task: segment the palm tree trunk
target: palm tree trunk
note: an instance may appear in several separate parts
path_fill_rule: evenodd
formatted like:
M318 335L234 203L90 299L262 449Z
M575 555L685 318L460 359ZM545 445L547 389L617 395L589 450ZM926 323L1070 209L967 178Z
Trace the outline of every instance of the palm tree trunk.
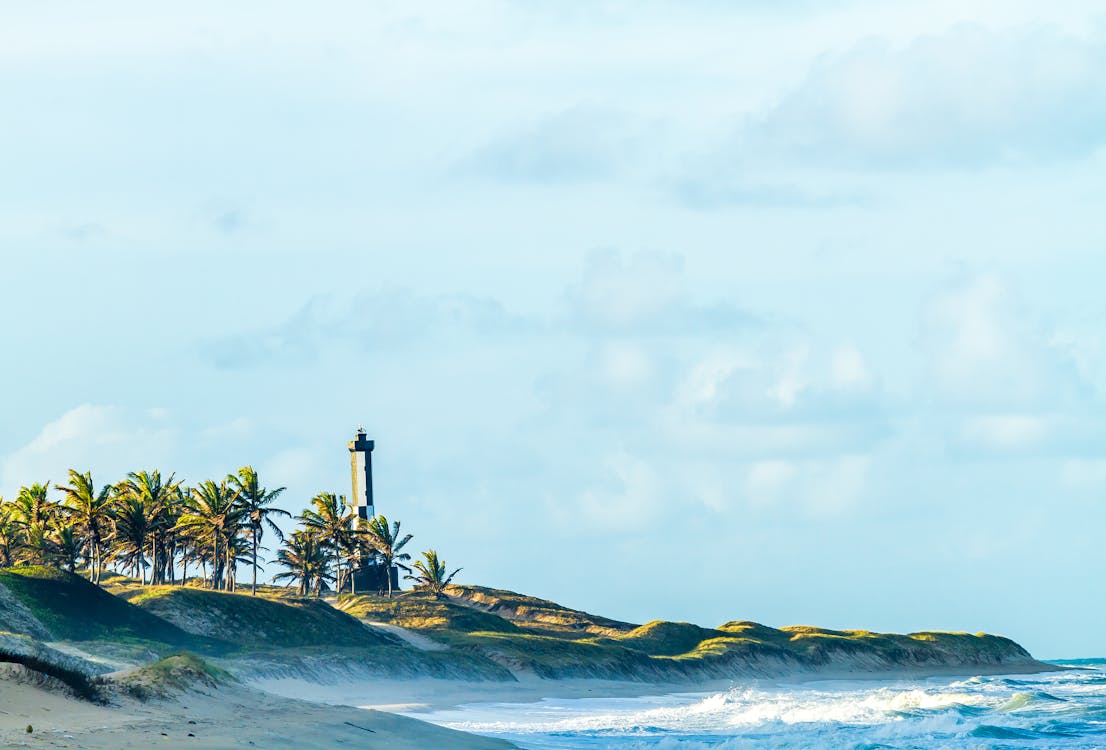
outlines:
M236 589L236 566L237 558L231 554L233 536L229 535L224 540L224 547L226 551L226 563L225 574L226 590L234 592Z
M335 580L335 585L336 589L340 587L341 583L341 556L340 549L335 545L335 565L336 569ZM320 579L319 589L321 593L322 580Z
M252 553L253 557L252 564L252 575L251 594L256 596L257 586L257 564L258 540L257 527L254 525L252 532Z
M98 569L98 551L99 543L94 533L90 535L89 543L90 545L90 562L89 580L93 583L98 583L97 577Z

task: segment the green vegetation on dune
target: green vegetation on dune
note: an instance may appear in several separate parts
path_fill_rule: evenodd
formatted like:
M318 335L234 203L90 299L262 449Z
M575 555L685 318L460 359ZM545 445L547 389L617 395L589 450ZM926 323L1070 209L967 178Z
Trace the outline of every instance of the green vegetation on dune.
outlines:
M637 650L653 656L675 656L692 651L705 641L723 635L721 632L700 627L696 625L684 622L653 621L606 641Z
M479 656L518 672L549 678L580 677L645 680L673 680L735 676L739 674L768 675L836 667L844 671L868 671L899 668L982 665L1029 660L1029 655L1008 639L947 633L901 635L854 631L838 631L802 626L777 629L749 621L732 621L713 630L684 622L655 621L639 626L594 616L544 600L505 591L467 586L449 586L446 600L413 592L391 599L373 596L343 597L338 606L355 617L397 625L421 632L457 652Z
M647 655L637 651L592 640L567 639L537 634L521 633L472 632L463 634L446 634L445 639L455 647L479 653L516 672L529 673L547 679L588 677L647 681L664 677Z
M131 603L192 634L226 639L238 646L284 648L325 644L368 644L390 642L390 638L370 630L355 618L318 600L298 598L271 598L230 593L190 587L168 586L130 588L123 594Z
M29 611L54 639L76 641L109 641L117 643L128 643L158 652L186 648L213 653L225 651L227 644L219 639L198 637L117 597L73 574L48 567L32 566L0 570L0 584Z
M235 681L234 677L227 671L211 664L193 653L181 652L163 658L144 666L131 671L115 679L115 685L141 699L147 699L153 696L163 696L173 691L178 691L198 687L214 687Z
M398 597L389 598L373 595L345 595L339 598L337 607L349 615L364 620L383 623L412 629L436 632L445 631L464 633L481 631L511 633L521 632L516 624L500 616L469 607L447 599L439 599L430 594L414 591Z
M500 616L530 631L565 638L586 638L590 636L616 636L634 630L635 625L565 607L554 602L510 591L474 586L451 585L445 590L453 601Z

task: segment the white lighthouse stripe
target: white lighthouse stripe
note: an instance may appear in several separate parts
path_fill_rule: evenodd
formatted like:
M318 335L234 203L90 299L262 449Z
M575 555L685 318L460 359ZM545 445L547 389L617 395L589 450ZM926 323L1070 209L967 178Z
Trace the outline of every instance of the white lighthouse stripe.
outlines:
M363 507L369 505L368 491L365 480L366 474L366 454L361 451L356 451L353 455L354 460L353 483L353 502L356 507Z

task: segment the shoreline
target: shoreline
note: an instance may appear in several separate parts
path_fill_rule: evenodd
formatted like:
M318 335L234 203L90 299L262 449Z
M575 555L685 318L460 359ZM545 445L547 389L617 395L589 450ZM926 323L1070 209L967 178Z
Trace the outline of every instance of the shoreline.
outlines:
M532 703L551 698L573 699L654 696L691 693L724 692L739 686L782 686L834 681L893 681L923 679L934 677L960 677L1034 674L1068 670L1072 668L1039 662L968 667L907 668L877 672L811 671L768 677L741 677L675 682L643 682L586 678L547 679L525 674L513 682L480 682L435 678L350 680L320 683L293 677L247 679L246 684L266 693L334 706L347 706L415 715L476 704L495 703Z

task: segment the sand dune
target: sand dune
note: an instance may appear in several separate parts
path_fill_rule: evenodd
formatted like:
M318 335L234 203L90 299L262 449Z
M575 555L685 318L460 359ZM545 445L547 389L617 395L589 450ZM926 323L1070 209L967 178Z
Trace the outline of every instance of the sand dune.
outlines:
M79 701L43 687L0 679L0 747L57 747L114 750L126 748L296 748L355 748L407 750L507 750L513 746L503 741L464 734L408 718L376 711L314 704L272 696L250 688L236 685L181 693L170 699L141 702L128 698L116 698L110 706L99 706ZM29 724L34 732L25 732Z

